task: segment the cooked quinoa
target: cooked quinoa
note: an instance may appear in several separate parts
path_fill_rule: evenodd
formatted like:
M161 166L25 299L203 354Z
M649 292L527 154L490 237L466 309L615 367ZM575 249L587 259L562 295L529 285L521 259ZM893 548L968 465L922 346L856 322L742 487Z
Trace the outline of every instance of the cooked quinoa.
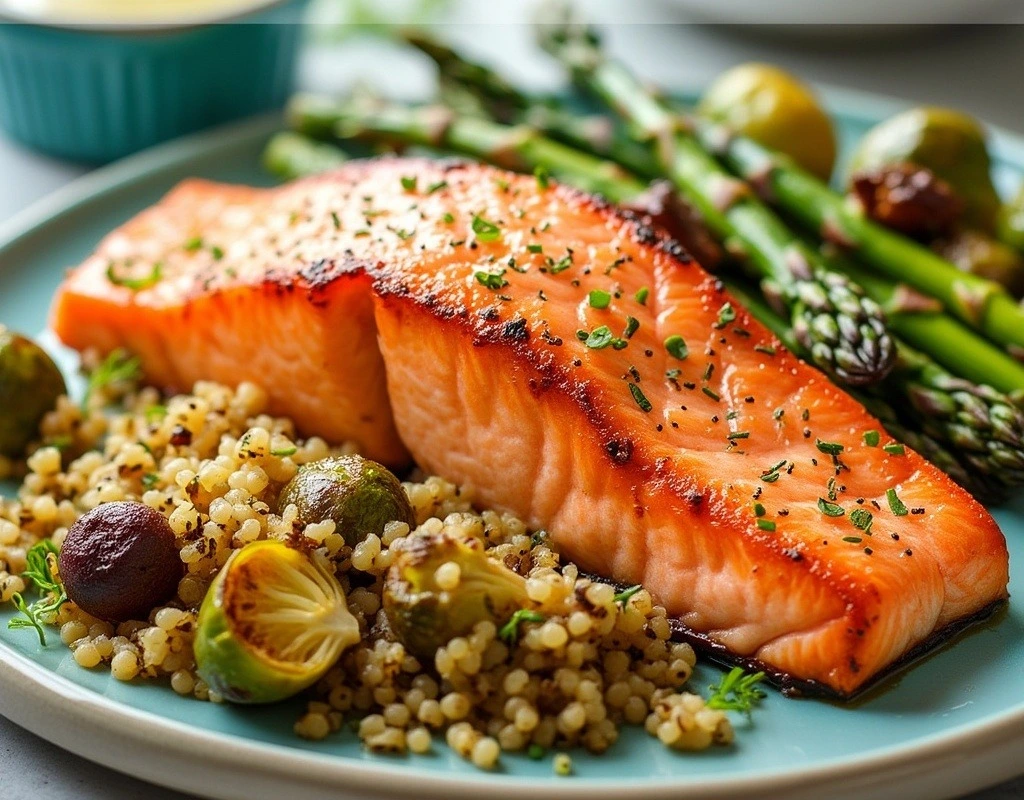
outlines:
M21 576L28 547L48 536L59 546L76 518L101 503L137 499L168 517L185 570L175 598L142 620L113 625L90 616L68 601L51 620L82 668L107 668L116 680L161 679L180 695L217 702L222 700L196 673L192 648L197 614L209 585L233 551L259 539L290 540L322 555L335 570L363 636L309 693L307 709L294 725L298 736L323 740L349 722L371 751L426 753L440 740L480 768L494 768L502 751L541 756L549 750L580 746L598 754L616 742L621 724L641 725L669 747L690 751L731 742L734 733L724 711L709 709L701 697L678 690L691 676L696 658L690 645L672 642L666 612L643 590L617 596L614 587L579 576L576 566L562 562L543 537L509 514L474 509L472 494L438 477L417 475L403 485L415 513L416 529L398 521L350 548L331 520L302 525L293 505L276 514L277 496L303 463L356 451L352 444L333 448L319 438L298 439L293 422L265 414L266 394L252 383L233 389L213 383L197 383L193 393L164 399L153 388L107 387L90 399L87 411L63 397L41 426L44 443L29 458L18 498L0 501L0 603L27 589ZM437 651L432 663L421 662L388 637L381 597L383 577L406 538L426 533L480 539L488 554L526 578L529 599L545 611L542 622L522 622L515 645L503 643L493 622L479 622L469 635L453 638ZM457 565L449 562L434 573L439 584L455 587L460 579ZM560 753L553 767L560 775L572 772L570 757ZM15 473L17 464L3 462L0 472Z

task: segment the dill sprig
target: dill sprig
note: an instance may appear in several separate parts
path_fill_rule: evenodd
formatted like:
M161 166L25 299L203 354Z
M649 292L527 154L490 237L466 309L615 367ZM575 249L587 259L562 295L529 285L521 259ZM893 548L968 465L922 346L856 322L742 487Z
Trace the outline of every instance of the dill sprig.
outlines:
M111 384L122 382L132 382L138 380L141 374L141 367L139 359L122 349L115 349L90 373L81 406L84 412L88 409L90 400L94 393Z
M526 622L538 623L545 621L545 616L538 612L527 609L519 609L512 616L506 624L501 627L498 634L499 638L510 646L517 642L519 634L519 627L521 623Z
M719 684L710 686L711 695L705 704L710 709L739 711L749 715L753 709L767 694L757 685L765 678L765 673L761 671L747 675L741 667L735 667L725 676Z
M7 624L10 629L34 628L38 634L41 646L47 645L44 626L68 599L63 586L55 577L51 563L51 555L55 562L59 550L50 539L44 539L32 546L26 553L26 567L21 576L30 580L42 597L29 605L20 593L15 593L12 598L13 606L24 616L12 618Z

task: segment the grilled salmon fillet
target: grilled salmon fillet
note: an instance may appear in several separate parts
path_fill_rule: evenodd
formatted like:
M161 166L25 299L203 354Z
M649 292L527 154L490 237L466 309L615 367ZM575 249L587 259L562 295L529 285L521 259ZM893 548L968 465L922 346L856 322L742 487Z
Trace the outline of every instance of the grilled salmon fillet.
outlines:
M1007 598L1008 558L1004 537L986 510L930 463L892 441L862 406L787 351L682 250L649 226L577 191L481 166L392 159L353 163L331 174L266 191L188 182L104 241L98 252L67 279L52 311L57 334L75 348L125 346L139 353L152 381L183 386L196 379L255 380L268 387L278 412L294 415L307 432L356 440L371 457L397 464L409 453L423 468L470 487L480 504L512 512L549 533L556 547L585 570L625 584L643 583L685 628L741 657L847 697L902 658Z

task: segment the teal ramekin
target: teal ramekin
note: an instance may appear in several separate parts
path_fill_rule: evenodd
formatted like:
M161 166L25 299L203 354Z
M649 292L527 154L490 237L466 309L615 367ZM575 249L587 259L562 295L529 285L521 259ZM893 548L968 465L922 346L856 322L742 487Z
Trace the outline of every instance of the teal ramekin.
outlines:
M291 91L306 0L283 0L269 3L225 21L194 25L102 28L0 21L0 125L13 139L51 155L100 164L186 133L284 106Z

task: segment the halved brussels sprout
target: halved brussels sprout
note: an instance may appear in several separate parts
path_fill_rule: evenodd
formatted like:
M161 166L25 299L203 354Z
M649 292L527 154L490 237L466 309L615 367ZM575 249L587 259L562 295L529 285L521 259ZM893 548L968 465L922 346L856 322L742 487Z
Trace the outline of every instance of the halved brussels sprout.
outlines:
M478 622L489 620L499 627L518 611L531 605L523 577L486 554L479 540L457 538L444 534L413 535L404 541L386 577L383 592L383 606L392 631L411 653L421 658L432 659L436 651L454 637L468 634Z
M278 541L259 541L232 554L209 589L200 611L194 649L198 672L214 691L234 703L271 703L290 697L315 683L335 664L343 651L360 640L359 623L348 610L343 588L327 569L307 555Z

